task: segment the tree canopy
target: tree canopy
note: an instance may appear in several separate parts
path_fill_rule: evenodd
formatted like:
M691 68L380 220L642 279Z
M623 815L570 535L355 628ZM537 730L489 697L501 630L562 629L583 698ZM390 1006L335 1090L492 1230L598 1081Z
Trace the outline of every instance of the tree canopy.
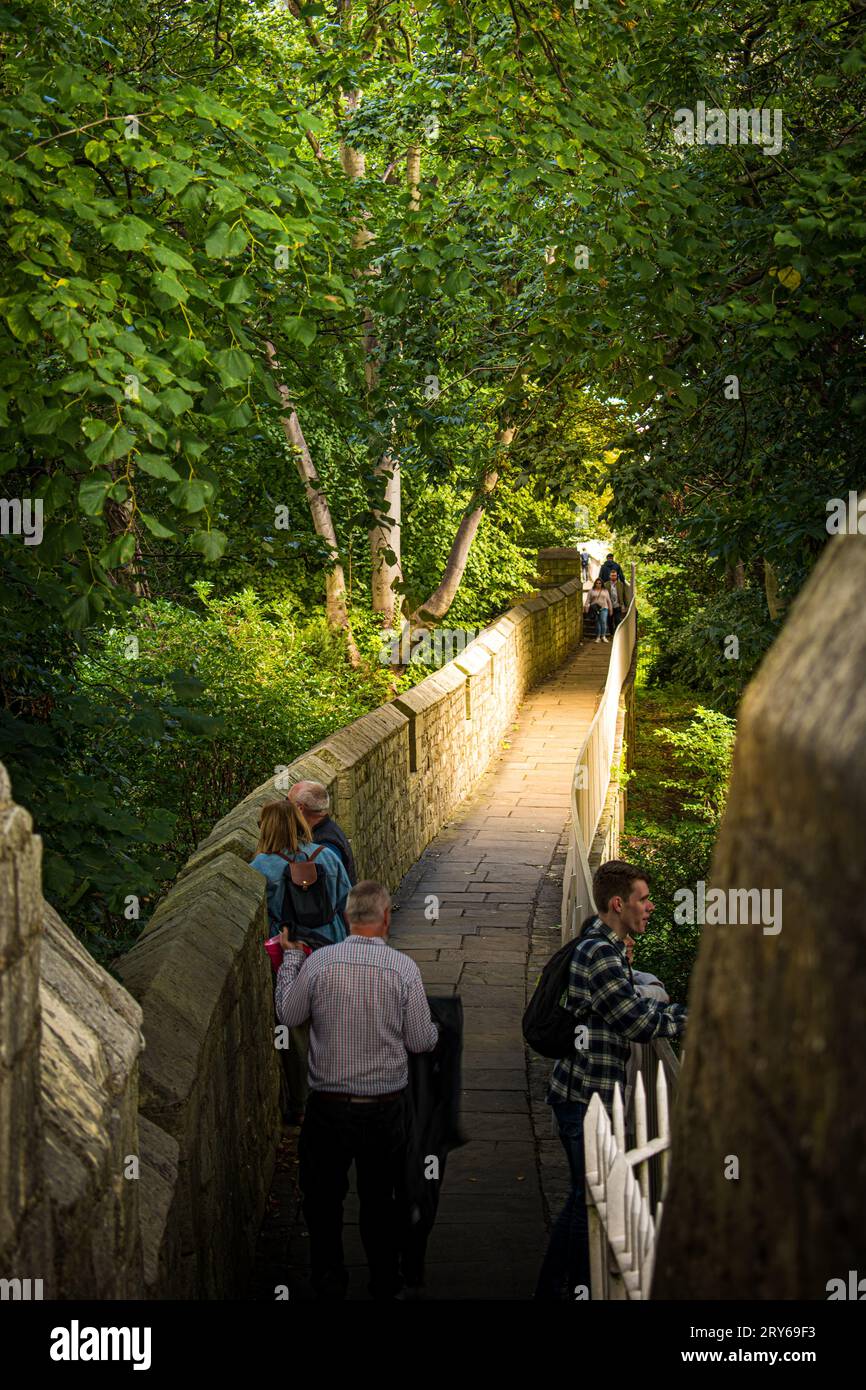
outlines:
M163 600L205 616L206 597L250 592L313 618L322 604L330 661L350 663L369 702L387 693L375 661L376 627L483 619L531 584L533 548L574 536L572 512L604 494L616 534L768 604L770 632L827 539L826 502L857 487L863 468L864 13L846 0L771 3L603 0L536 7L517 0L273 0L30 0L0 5L3 49L0 168L7 232L0 254L0 469L5 497L39 501L44 529L39 545L4 537L0 749L37 810L76 791L93 809L84 827L57 822L57 891L87 896L124 846L165 844L171 819L161 802L117 812L120 744L206 738L217 712L180 656L142 685L116 682L112 738L102 736L111 700L94 700L94 672L117 631L158 630Z

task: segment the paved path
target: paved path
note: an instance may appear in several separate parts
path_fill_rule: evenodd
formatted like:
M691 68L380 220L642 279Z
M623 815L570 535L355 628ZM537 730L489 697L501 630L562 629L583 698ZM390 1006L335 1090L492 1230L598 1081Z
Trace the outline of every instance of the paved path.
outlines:
M431 843L399 888L390 942L417 960L429 995L460 993L465 1011L463 1118L469 1144L449 1156L437 1223L428 1248L427 1296L432 1299L527 1299L531 1296L546 1242L549 1213L555 1214L567 1191L567 1166L544 1099L551 1064L528 1053L522 1041L521 1015L542 965L560 942L560 901L570 783L578 748L592 719L606 676L610 647L589 641L526 698L500 756L451 823ZM285 1159L281 1217L271 1224L270 1248L259 1271L260 1297L272 1299L273 1270L282 1268L281 1279L303 1274L306 1240L301 1222L288 1211L291 1153ZM350 1298L366 1298L366 1271L357 1229L357 1205L353 1196L346 1203L346 1255L352 1278ZM424 913L431 894L439 898L439 920L430 922Z
M428 1294L429 1298L530 1298L546 1241L547 1208L563 1201L568 1182L565 1161L544 1097L551 1063L528 1055L521 1034L521 1013L541 967L560 943L560 905L570 784L577 752L597 706L606 676L610 647L590 642L524 700L503 752L451 824L436 837L401 885L390 941L418 961L429 995L459 993L465 1007L463 1115L469 1144L449 1156L437 1223L428 1250ZM439 920L425 920L425 903L431 893L439 898Z

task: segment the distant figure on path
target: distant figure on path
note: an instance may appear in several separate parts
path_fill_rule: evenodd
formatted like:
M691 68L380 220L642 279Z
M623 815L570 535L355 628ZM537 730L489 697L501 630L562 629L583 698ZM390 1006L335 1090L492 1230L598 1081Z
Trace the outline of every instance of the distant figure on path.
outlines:
M614 559L612 552L608 552L606 558L601 567L599 574L603 584L606 584L612 574L616 575L621 584L625 585L625 576L620 566Z
M606 588L610 598L612 610L611 633L615 632L622 619L623 607L623 588L615 573L611 572Z
M594 582L592 589L586 591L584 602L584 612L590 612L594 618L596 626L596 632L595 643L608 642L607 631L608 623L612 616L612 605L610 595L604 587L601 578L597 577Z
M580 553L581 566L582 570L582 576L583 582L587 580L589 576L590 556L589 552L584 548Z
M370 1292L375 1299L394 1299L401 1291L399 1264L409 1118L407 1100L408 1054L433 1051L438 1039L418 967L409 957L386 944L391 916L391 897L382 885L368 880L354 886L345 905L351 933L346 940L303 957L283 933L284 959L277 976L276 1005L278 1021L293 1028L310 1018L309 1075L310 1093L299 1143L300 1181L309 1236L313 1288L319 1298L344 1299L348 1284L342 1243L343 1206L351 1163L355 1163L360 1210L360 1232L370 1271Z
M316 844L327 845L336 851L342 860L351 885L357 882L356 866L349 841L342 829L330 816L330 797L327 788L322 784L311 781L298 781L288 791L288 800L296 805L301 811L312 832L312 838Z
M626 949L626 937L644 933L653 909L646 871L623 861L611 861L599 867L593 879L593 893L598 915L585 925L570 960L567 1007L588 1030L581 1046L555 1064L547 1099L555 1114L562 1143L569 1160L573 1188L553 1228L535 1294L536 1299L574 1300L579 1287L588 1298L590 1278L585 1180L583 1123L592 1095L597 1092L610 1115L616 1082L624 1094L631 1043L682 1035L687 1011L678 1004L665 1005L636 993Z

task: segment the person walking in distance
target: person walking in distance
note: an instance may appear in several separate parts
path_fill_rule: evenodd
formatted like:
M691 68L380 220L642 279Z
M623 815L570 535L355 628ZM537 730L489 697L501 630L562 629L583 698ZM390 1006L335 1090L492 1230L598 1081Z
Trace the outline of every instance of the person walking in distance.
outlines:
M607 630L608 622L612 614L612 604L609 594L602 584L601 578L597 577L591 589L587 591L584 600L584 610L594 616L596 628L596 643L603 642L608 643Z
M383 886L368 879L352 887L345 906L351 934L344 942L315 951L307 960L283 932L284 955L276 983L277 1020L291 1028L310 1018L309 1095L299 1142L300 1184L309 1236L313 1290L319 1298L345 1298L348 1284L342 1243L343 1204L348 1188L348 1172L354 1161L360 1207L360 1233L368 1261L371 1295L378 1300L397 1297L400 1291L399 1259L402 1236L402 1195L408 1140L408 1053L432 1052L438 1038L417 964L387 944L391 915L391 898Z
M623 588L615 572L612 571L606 586L607 591L611 601L611 635L615 632L622 619L623 607Z
M547 1098L553 1110L570 1168L572 1190L553 1228L535 1292L535 1299L589 1298L590 1279L585 1181L583 1121L592 1095L597 1092L610 1115L617 1082L624 1094L631 1044L661 1037L679 1037L685 1028L686 1010L679 1004L665 1004L637 993L626 949L627 937L643 935L653 910L647 873L626 861L608 861L597 870L592 883L597 915L585 923L571 957L565 1006L574 1014L576 1049L555 1063Z
M603 584L606 584L612 574L615 574L621 584L625 585L625 576L620 566L615 560L612 552L608 552L607 556L600 569L599 574Z

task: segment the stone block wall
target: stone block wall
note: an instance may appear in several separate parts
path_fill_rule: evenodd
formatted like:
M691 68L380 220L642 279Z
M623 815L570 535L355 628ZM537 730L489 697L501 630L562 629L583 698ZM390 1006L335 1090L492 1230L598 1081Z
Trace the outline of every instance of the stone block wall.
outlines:
M539 582L543 587L560 585L572 579L582 580L582 573L579 548L567 547L552 547L538 551L538 570ZM594 563L591 567L591 573L598 568Z
M270 964L261 944L267 935L263 878L232 853L224 853L189 872L163 900L135 947L120 962L122 980L141 1005L146 1046L140 1066L140 1109L146 1123L154 1201L145 1232L154 1291L162 1298L226 1298L244 1293L271 1178L280 1125Z
M51 1261L47 1198L45 1194L41 1097L39 993L41 902L41 841L33 835L30 815L13 803L6 769L0 763L0 1278L48 1280Z
M43 1298L110 1299L141 1297L143 1282L140 1216L147 1199L142 1192L138 1122L138 1059L141 1046L141 1010L124 989L99 966L41 896L41 843L26 812L13 804L6 771L0 765L0 1278L11 1281L41 1280ZM27 1296L17 1287L9 1297Z

